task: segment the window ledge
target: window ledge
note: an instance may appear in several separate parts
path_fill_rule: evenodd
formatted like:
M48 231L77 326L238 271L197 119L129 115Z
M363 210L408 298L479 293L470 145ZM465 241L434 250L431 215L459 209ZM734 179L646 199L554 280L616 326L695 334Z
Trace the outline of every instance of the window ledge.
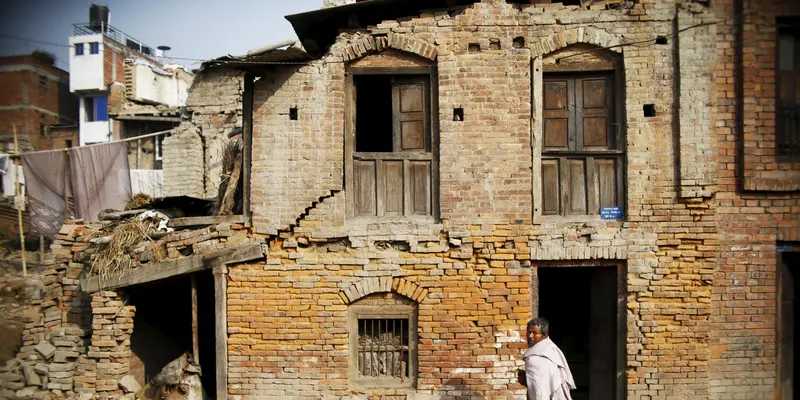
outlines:
M550 215L545 216L541 216L536 220L534 224L568 223L579 223L594 222L617 223L621 224L627 221L625 217L618 219L603 219L598 215L578 215L572 216Z

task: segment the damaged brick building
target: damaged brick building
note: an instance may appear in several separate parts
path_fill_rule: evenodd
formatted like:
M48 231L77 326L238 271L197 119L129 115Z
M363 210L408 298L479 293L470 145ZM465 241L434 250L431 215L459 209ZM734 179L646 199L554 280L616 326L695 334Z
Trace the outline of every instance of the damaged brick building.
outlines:
M217 195L220 147L240 134L244 144L241 219L201 233L177 235L169 258L207 260L170 273L203 273L213 301L214 345L199 360L217 378L207 388L222 398L524 398L524 388L516 383L527 320L538 315L551 319L553 340L564 350L576 379L575 399L669 398L750 399L793 398L795 285L800 236L800 171L797 122L800 74L800 4L787 0L756 3L743 0L531 3L506 0L371 0L288 16L301 41L211 61L196 78L187 103L192 114L164 144L165 189L169 194ZM146 290L140 282L165 278L166 268L155 266L153 278L124 280L117 290L94 293L94 319ZM80 392L114 393L113 381L131 372L123 351L102 389L87 383ZM124 346L126 331L118 331L121 339L103 346ZM154 307L145 301L136 317ZM216 259L201 258L207 246ZM146 263L133 275L147 276ZM81 289L96 292L97 283Z

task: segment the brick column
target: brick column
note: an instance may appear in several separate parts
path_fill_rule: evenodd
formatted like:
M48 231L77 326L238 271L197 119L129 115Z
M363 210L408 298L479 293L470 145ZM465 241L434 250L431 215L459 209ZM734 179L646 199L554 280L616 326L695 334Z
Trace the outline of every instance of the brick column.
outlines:
M122 396L122 392L118 386L119 380L129 373L131 352L130 347L130 339L133 329L133 319L135 312L135 306L127 306L123 300L117 293L109 291L103 291L92 295L92 336L88 355L90 360L96 361L94 373L96 377L96 393L101 397L117 394Z

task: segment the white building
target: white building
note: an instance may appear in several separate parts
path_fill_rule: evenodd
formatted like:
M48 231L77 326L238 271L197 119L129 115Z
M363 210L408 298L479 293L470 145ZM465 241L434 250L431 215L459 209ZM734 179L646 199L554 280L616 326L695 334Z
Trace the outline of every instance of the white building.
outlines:
M90 23L73 24L73 36L69 37L70 50L70 91L79 95L79 133L81 145L96 143L136 136L172 128L180 122L180 109L185 103L192 76L182 65L164 65L161 61L161 52L133 38L109 24L110 12L106 6L90 5ZM143 163L150 168L157 169L160 139L152 138L146 152L154 160ZM142 152L139 148L136 165L140 164Z

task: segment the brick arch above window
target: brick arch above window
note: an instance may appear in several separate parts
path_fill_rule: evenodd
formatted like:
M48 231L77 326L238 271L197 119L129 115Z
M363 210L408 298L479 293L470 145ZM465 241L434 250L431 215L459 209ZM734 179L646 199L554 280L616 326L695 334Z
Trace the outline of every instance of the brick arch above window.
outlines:
M355 61L368 55L382 52L388 49L394 49L410 53L415 54L429 60L435 60L438 54L437 47L434 45L407 35L393 33L389 33L384 35L368 35L354 38L351 42L340 49L339 52L342 58L346 61Z
M345 304L349 304L374 293L393 292L400 294L418 303L422 303L428 294L428 290L418 285L403 278L381 277L369 277L360 280L343 289L339 294Z
M534 57L541 57L574 44L579 43L591 44L601 47L607 47L621 44L619 37L611 34L601 29L589 27L578 27L555 33L533 44L531 48ZM621 53L624 47L616 47L609 50Z

